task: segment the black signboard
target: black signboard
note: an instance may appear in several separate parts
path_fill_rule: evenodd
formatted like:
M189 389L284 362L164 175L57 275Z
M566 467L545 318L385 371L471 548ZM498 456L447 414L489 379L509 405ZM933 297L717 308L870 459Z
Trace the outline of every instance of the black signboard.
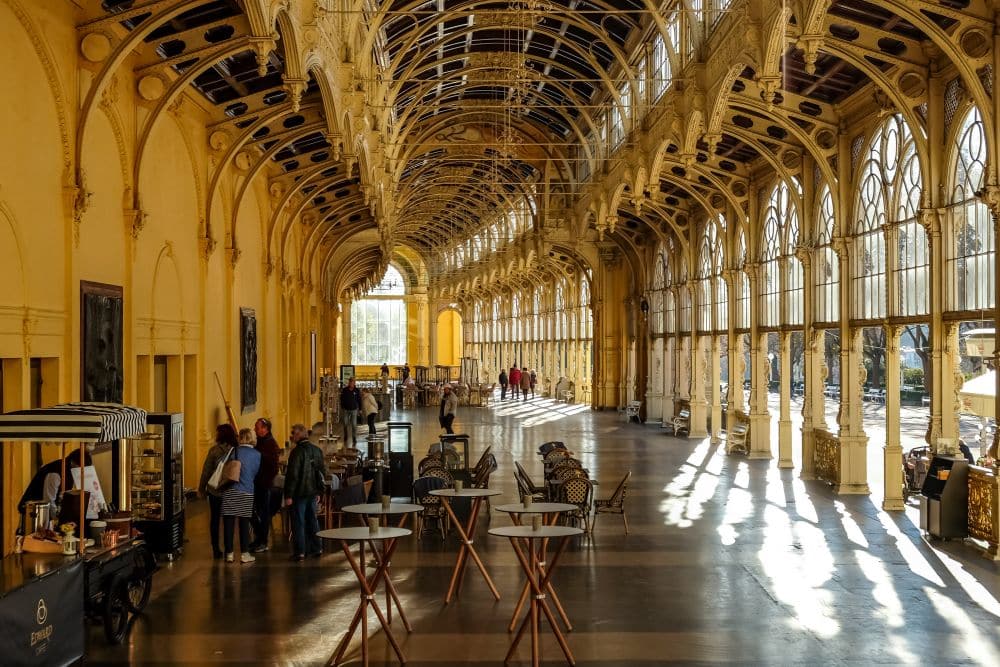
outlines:
M78 560L47 573L43 576L26 579L21 586L7 590L0 600L0 660L4 665L68 665L80 659L84 654L85 647L84 620L84 562ZM62 559L61 555L49 558Z

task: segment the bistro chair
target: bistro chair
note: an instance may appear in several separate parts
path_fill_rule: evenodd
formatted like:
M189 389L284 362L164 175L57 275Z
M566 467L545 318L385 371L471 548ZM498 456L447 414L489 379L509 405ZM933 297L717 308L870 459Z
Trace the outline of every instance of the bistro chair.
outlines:
M628 471L610 498L603 500L596 500L594 504L594 512L593 527L596 528L596 522L599 515L603 513L614 514L620 514L623 519L625 530L625 534L629 535L629 528L624 504L625 502L627 486L632 472Z
M477 462L473 468L473 477L475 477L486 464L491 453L492 446L488 446L481 455ZM493 461L494 465L497 463L494 456Z
M554 449L566 449L565 444L560 441L550 441L546 442L539 446L538 451L539 454L544 457L547 454Z
M423 458L418 464L418 476L423 476L426 470L435 467L444 467L440 455L436 454L432 454Z
M412 489L414 502L422 506L423 510L418 516L418 524L417 535L422 537L427 521L434 521L438 530L443 540L446 534L448 518L447 513L442 506L440 498L429 493L434 490L446 488L445 480L439 477L430 476L421 477L414 481Z
M515 480L517 483L520 497L530 496L534 499L543 500L548 497L544 486L538 486L533 483L528 475L519 462L515 461Z
M366 502L366 494L365 487L362 476L356 475L347 479L347 484L333 493L333 500L328 525L331 525L333 517L336 516L337 520L337 526L342 528L344 512L341 508L356 504L362 504Z
M591 481L585 477L574 477L563 480L558 492L560 501L575 506L574 510L565 512L562 516L564 520L578 527L582 522L585 532L590 533L590 516L593 487Z
M552 468L551 475L555 476L558 471L568 468L583 470L582 463L575 459L567 458L556 463Z
M448 470L442 467L434 467L427 469L421 477L435 477L440 478L445 482L445 486L452 488L454 487L454 477Z
M570 458L572 453L564 449L553 449L545 455L544 460L545 464L553 465L561 459Z

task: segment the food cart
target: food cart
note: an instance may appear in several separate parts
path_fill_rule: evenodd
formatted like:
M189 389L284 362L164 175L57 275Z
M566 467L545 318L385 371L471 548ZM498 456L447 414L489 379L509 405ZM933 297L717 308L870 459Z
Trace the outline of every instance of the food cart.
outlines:
M4 661L15 664L49 664L70 662L83 656L85 640L84 617L101 618L108 641L119 644L128 632L130 616L142 610L149 599L156 562L152 552L140 536L129 530L107 543L86 539L87 490L83 490L79 503L79 537L66 554L66 545L46 538L44 532L24 536L24 542L33 552L13 554L0 560L0 617L4 622L6 639L0 641ZM94 403L70 403L47 408L0 414L0 441L5 443L34 442L62 443L64 462L68 442L79 447L81 464L85 459L86 444L109 443L140 434L146 431L146 413L141 409L114 404ZM64 465L62 477L64 492L67 477ZM81 482L86 479L81 468Z

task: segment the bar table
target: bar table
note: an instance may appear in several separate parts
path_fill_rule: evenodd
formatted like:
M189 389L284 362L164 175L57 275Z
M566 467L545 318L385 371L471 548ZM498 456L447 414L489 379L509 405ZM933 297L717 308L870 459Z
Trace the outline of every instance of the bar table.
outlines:
M439 489L430 491L430 495L438 496L459 533L462 542L445 600L445 604L449 604L456 591L461 587L461 583L468 561L468 557L472 557L496 600L500 601L500 595L494 584L473 544L473 539L479 515L483 501L487 498L500 495L500 491L491 489L480 489L473 488L460 490L450 489ZM470 498L472 502L471 512L467 524L463 527L452 509L450 501L456 498Z
M530 608L513 639L503 664L509 664L526 629L530 628L531 638L532 666L539 667L540 661L539 615L544 614L550 629L555 636L569 665L575 665L575 659L546 601L546 594L560 557L568 542L569 538L584 533L580 528L564 526L542 526L535 530L532 526L509 526L489 530L490 535L508 538L524 572L531 590ZM559 540L559 544L544 574L540 572L535 557L534 541L552 539Z
M318 531L317 536L322 539L339 540L347 560L358 580L360 589L360 603L346 634L340 643L331 663L337 665L341 664L345 652L359 624L361 625L361 642L362 664L367 667L369 663L368 654L368 605L372 607L400 663L405 664L405 658L398 643L392 633L388 623L377 603L374 591L384 577L387 582L386 565L390 560L398 539L413 533L407 529L391 527L379 527L376 531L366 527L351 527ZM366 573L365 544L382 542L382 556L374 574L370 579ZM352 542L358 542L360 552L358 560L352 555L350 546Z

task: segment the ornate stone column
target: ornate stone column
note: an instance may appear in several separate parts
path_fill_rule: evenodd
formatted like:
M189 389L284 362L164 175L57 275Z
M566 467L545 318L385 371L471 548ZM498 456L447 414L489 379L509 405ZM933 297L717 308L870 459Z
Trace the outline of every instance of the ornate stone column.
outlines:
M866 494L870 492L867 480L867 437L864 432L862 421L862 388L867 375L863 362L863 339L861 327L851 329L842 325L842 330L846 327L849 333L847 340L842 339L841 354L841 405L838 417L840 450L840 482L835 488L836 492L842 494Z
M674 401L676 397L677 385L677 351L676 347L677 339L676 334L664 338L664 363L663 378L662 419L665 426L670 425L674 414Z
M720 336L713 335L710 340L709 356L710 360L710 379L712 392L711 407L711 444L717 444L721 441L722 411L721 392L720 388L721 382L721 356L722 348Z
M760 292L759 288L760 264L748 262L745 267L749 282L750 299L751 389L749 418L750 440L749 459L768 459L772 457L770 445L770 417L767 404L768 387L770 379L770 367L767 357L767 334L760 333Z
M941 369L940 376L941 399L937 402L940 407L940 436L937 441L935 451L940 451L947 455L958 455L958 415L961 407L958 394L964 382L964 378L960 367L961 359L959 349L959 322L949 322L944 328L943 350L940 356Z
M815 479L815 439L814 428L827 429L825 413L825 383L828 373L825 362L825 330L811 329L804 340L804 360L806 372L806 388L803 401L802 452L802 464L800 479Z
M708 435L707 429L708 405L705 395L706 393L705 380L708 366L709 342L707 337L698 335L692 326L690 357L691 355L690 402L691 408L690 431L689 435L693 438L702 438Z
M1000 238L1000 185L992 184L985 187L976 195L987 205L991 214L995 239ZM996 333L994 343L993 368L1000 370L1000 327L995 327ZM988 452L989 456L996 460L1000 457L1000 429L995 429L993 442ZM1000 372L996 372L997 383L996 390L995 414L1000 415ZM1000 275L1000 253L994 253L994 275ZM995 299L996 305L994 313L995 321L1000 322L1000 299ZM1000 57L1000 51L996 51L998 57ZM995 164L992 170L996 170Z
M904 501L902 493L903 477L901 465L902 455L902 448L900 440L900 346L901 326L885 326L886 346L886 374L885 378L886 400L885 408L886 426L886 441L884 447L884 497L882 505L883 510L904 510Z
M778 468L794 468L792 457L792 426L790 414L791 372L791 333L784 331L779 334L780 382L780 410L778 427L779 445L779 455Z

